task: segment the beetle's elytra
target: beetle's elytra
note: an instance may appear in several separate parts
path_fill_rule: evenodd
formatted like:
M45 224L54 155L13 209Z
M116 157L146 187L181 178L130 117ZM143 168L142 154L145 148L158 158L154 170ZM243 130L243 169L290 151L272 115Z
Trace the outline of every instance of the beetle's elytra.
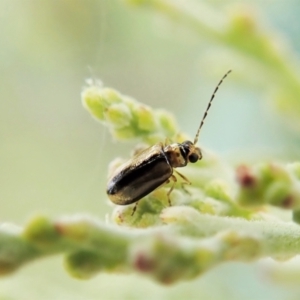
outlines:
M169 204L171 204L169 196L177 180L173 173L175 172L184 179L185 183L191 184L183 175L173 169L176 168L185 167L189 162L194 163L202 158L201 150L196 146L199 136L200 130L202 127L208 111L219 87L225 78L231 71L230 69L222 78L216 87L208 104L196 134L193 142L189 141L185 141L182 143L175 143L167 145L159 143L140 152L127 162L123 164L115 170L107 185L107 195L112 202L119 205L128 205L136 202L162 185L172 180L174 183L168 193Z

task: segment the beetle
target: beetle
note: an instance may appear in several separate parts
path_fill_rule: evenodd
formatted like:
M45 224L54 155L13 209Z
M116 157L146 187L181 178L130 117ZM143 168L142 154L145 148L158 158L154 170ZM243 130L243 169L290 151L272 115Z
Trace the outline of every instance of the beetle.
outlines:
M156 189L172 180L173 184L167 194L169 204L171 207L170 195L177 181L174 172L182 178L185 184L191 184L187 178L173 168L185 167L189 163L195 163L203 158L200 148L196 146L199 136L200 131L203 125L209 109L219 87L223 81L231 71L230 69L222 78L217 85L212 95L201 121L193 142L187 140L181 143L176 143L170 144L158 143L138 153L131 159L118 167L113 173L107 184L107 195L112 202L118 205L128 205L138 201ZM132 216L136 209L137 203L132 212Z

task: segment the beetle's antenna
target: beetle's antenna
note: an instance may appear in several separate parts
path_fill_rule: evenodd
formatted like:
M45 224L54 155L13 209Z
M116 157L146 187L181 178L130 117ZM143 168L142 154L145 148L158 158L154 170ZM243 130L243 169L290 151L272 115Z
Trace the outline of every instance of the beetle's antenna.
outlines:
M217 91L218 91L219 87L222 83L223 81L228 75L232 70L229 70L222 78L219 82L214 91L209 102L204 114L201 122L197 132L194 140L194 144L196 144L198 141L200 131L204 123L204 121L211 106L211 104L215 96Z

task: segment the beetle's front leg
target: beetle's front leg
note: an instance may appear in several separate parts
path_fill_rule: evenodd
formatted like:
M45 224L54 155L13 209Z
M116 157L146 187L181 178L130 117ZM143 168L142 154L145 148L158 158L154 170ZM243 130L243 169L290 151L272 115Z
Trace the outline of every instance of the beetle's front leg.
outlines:
M185 185L191 185L191 183L184 175L180 173L176 170L174 170L175 173L181 177L181 178L185 181L181 182L181 186L184 191L188 194L190 194L190 193L185 187Z

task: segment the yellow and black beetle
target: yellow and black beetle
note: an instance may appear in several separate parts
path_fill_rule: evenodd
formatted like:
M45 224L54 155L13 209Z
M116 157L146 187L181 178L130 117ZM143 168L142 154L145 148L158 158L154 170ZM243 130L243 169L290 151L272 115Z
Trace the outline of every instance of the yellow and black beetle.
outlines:
M222 78L216 87L206 109L194 139L194 142L188 141L181 143L176 143L164 145L163 143L159 143L140 152L127 162L116 169L107 184L107 195L112 202L119 205L128 205L136 202L153 191L157 188L170 181L170 179L175 182L167 194L170 206L171 204L169 196L177 180L173 172L175 172L184 179L185 183L190 184L189 180L173 168L185 167L189 162L194 163L202 158L202 154L200 148L195 146L198 140L199 134L212 102L219 87L225 78L231 71L230 69Z

